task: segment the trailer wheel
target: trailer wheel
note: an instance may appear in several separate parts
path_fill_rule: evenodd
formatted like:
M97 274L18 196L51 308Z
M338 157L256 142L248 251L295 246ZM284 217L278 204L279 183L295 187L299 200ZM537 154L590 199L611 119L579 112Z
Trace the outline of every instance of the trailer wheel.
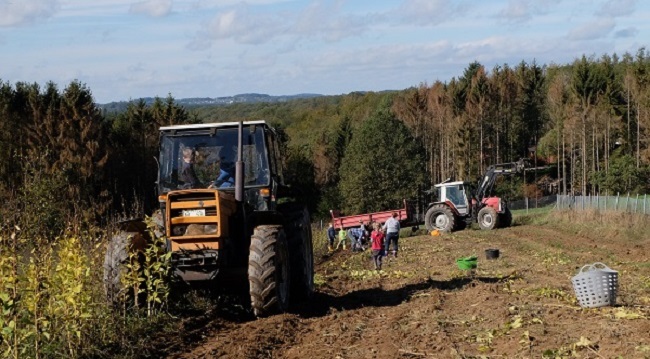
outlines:
M500 215L499 222L500 227L505 228L510 227L512 224L512 219L513 219L511 211L507 208L506 208L504 213Z
M433 206L426 212L425 217L425 225L428 231L432 231L436 229L441 232L450 232L454 229L456 224L456 220L455 216L451 210L447 205L442 204L438 204Z
M495 209L491 207L487 206L479 211L477 220L480 228L486 230L490 230L494 229L498 227L498 215Z
M255 228L251 240L249 257L248 274L250 289L251 305L255 316L260 317L267 316L279 312L287 311L289 300L289 257L286 237L282 226L272 225L263 225Z

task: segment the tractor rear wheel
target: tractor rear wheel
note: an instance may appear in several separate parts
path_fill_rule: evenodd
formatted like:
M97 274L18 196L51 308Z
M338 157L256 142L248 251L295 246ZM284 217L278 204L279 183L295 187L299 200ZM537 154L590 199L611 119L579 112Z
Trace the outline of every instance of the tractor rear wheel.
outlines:
M289 255L291 263L291 294L292 300L310 298L314 290L314 279L313 245L310 216L307 207L300 205L294 205L291 212L286 214L286 224L285 229L287 234L289 246Z
M452 211L447 205L442 204L438 204L433 206L426 212L425 217L425 225L428 231L437 230L441 232L451 232L455 228L456 224L456 220L455 216Z
M494 229L498 227L498 215L495 209L491 207L487 206L479 210L477 218L478 222L480 228L486 230L490 230Z
M289 300L289 286L290 282L289 275L289 255L286 237L281 225L262 225L255 228L251 239L248 269L248 275L250 290L251 304L255 317L267 316L279 312L287 311Z
M512 214L511 212L507 207L502 215L501 213L499 220L499 224L501 228L506 228L511 226L512 224Z

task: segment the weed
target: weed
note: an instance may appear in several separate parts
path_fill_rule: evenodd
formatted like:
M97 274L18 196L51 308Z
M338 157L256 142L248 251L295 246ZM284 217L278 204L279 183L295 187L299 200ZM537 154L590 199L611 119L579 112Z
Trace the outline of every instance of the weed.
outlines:
M481 334L480 334L476 336L476 340L479 344L479 346L478 350L481 352L488 352L492 350L492 343L495 336L494 335L494 331L490 330L489 330Z
M561 289L548 287L543 287L541 288L537 288L528 290L531 294L547 298L555 299L572 304L576 304L576 299L573 293L569 293Z
M327 281L326 280L324 276L319 273L315 273L314 276L314 284L316 288L321 287L326 284Z

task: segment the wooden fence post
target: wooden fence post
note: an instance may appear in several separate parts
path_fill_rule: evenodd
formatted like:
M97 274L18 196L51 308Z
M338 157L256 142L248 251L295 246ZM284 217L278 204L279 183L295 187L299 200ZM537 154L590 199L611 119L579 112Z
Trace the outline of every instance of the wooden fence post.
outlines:
M615 207L614 211L617 211L618 209L618 205L620 192L619 194L618 191L616 196L615 203Z

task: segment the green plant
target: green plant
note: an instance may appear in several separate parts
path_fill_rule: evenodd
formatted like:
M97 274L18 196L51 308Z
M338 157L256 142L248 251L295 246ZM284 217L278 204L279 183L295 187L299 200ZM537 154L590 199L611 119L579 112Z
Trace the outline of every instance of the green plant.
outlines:
M18 319L17 305L18 289L17 259L16 250L16 234L14 231L9 239L0 235L0 335L0 352L2 356L8 358L12 357L17 358L18 354L17 345L19 341L17 336L16 327Z
M58 243L56 250L56 263L54 271L51 275L51 286L50 301L47 311L49 316L55 319L52 324L52 331L57 333L67 349L69 357L76 357L84 338L83 334L90 324L89 319L93 317L94 313L90 286L91 266L89 259L82 250L80 237L72 235L65 235Z
M165 251L166 240L164 236L156 237L155 232L155 224L151 217L146 218L149 235L153 240L147 246L144 251L144 263L142 268L146 293L147 311L147 316L152 316L159 310L166 306L170 290L171 251Z

